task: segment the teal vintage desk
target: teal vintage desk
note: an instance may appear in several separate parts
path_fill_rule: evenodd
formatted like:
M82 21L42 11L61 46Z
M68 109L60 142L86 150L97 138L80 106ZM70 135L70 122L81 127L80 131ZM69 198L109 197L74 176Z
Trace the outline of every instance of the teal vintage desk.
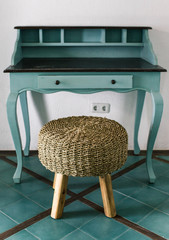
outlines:
M160 123L163 109L163 101L160 92L160 72L165 72L166 70L157 65L157 59L153 51L151 43L148 36L149 27L71 27L37 26L26 26L22 27L15 27L18 32L17 38L11 64L4 72L10 73L10 92L7 103L7 111L8 119L17 155L17 168L13 178L15 183L20 183L22 168L22 150L21 141L16 112L16 105L18 97L20 97L26 133L26 145L24 151L25 156L29 156L30 136L30 130L26 92L33 91L43 93L51 93L61 91L68 91L81 94L86 93L94 93L104 91L127 92L136 90L138 94L135 122L134 145L134 153L139 155L140 149L138 143L138 133L144 101L145 93L149 92L152 97L154 110L149 135L147 147L147 168L151 184L155 181L155 176L152 165L152 153L154 144Z

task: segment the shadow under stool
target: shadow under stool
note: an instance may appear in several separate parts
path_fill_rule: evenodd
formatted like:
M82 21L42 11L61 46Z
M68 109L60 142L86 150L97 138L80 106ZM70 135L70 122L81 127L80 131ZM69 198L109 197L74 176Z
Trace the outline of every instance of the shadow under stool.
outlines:
M68 176L78 176L82 177L89 176L99 176L100 185L105 215L111 218L116 216L116 212L112 187L111 173L117 170L123 166L127 158L128 142L128 137L125 128L116 121L99 117L77 116L79 117L69 117L51 121L44 125L39 133L38 146L38 155L41 162L46 168L55 173L53 185L54 191L53 202L51 214L51 218L61 218L64 207L68 181Z

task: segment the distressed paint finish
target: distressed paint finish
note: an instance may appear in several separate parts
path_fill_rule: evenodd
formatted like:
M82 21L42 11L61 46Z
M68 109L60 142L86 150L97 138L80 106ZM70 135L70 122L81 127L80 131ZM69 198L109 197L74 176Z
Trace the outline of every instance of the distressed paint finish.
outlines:
M154 111L147 146L147 168L151 184L155 181L155 177L152 165L152 153L160 123L162 114L163 104L162 98L160 94L160 72L149 71L127 72L100 72L52 72L52 68L50 72L10 72L10 94L7 103L7 109L8 119L16 151L18 164L14 177L14 182L19 183L21 178L22 166L22 147L17 118L17 108L16 110L18 96L20 96L26 135L26 145L23 153L27 156L29 155L30 137L30 130L26 92L31 91L48 94L56 92L67 91L82 94L90 94L105 91L112 91L121 93L133 91L138 91L135 122L134 145L134 150L135 154L139 154L140 150L138 142L138 135L145 95L146 91L151 94L154 106ZM21 58L50 58L54 57L59 58L69 57L74 58L80 57L117 58L140 58L145 59L153 65L157 65L157 59L153 51L151 43L148 37L148 28L130 28L120 27L116 29L103 27L97 28L64 28L48 28L46 33L46 28L41 27L33 28L19 28L17 39L12 59L12 65L16 65ZM111 84L112 79L116 79L116 85ZM59 80L60 84L56 85L54 80Z

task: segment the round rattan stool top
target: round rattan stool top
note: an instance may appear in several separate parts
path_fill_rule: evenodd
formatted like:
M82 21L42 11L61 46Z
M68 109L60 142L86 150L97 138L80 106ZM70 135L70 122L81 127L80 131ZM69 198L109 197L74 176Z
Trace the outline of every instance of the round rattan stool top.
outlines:
M38 146L38 153L40 161L45 167L51 171L69 176L103 176L117 170L123 166L127 158L128 138L125 128L115 121L109 119L98 117L78 116L80 117L69 117L51 121L44 125L39 133Z

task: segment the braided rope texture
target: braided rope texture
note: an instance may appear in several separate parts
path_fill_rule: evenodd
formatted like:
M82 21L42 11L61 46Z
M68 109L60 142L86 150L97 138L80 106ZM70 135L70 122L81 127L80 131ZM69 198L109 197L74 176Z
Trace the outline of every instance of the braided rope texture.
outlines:
M39 134L38 143L38 155L41 162L46 168L53 172L60 173L69 176L103 176L117 170L123 166L127 158L128 142L128 136L124 127L117 122L106 118L87 116L74 116L72 117L62 118L55 120L49 122L43 126Z

